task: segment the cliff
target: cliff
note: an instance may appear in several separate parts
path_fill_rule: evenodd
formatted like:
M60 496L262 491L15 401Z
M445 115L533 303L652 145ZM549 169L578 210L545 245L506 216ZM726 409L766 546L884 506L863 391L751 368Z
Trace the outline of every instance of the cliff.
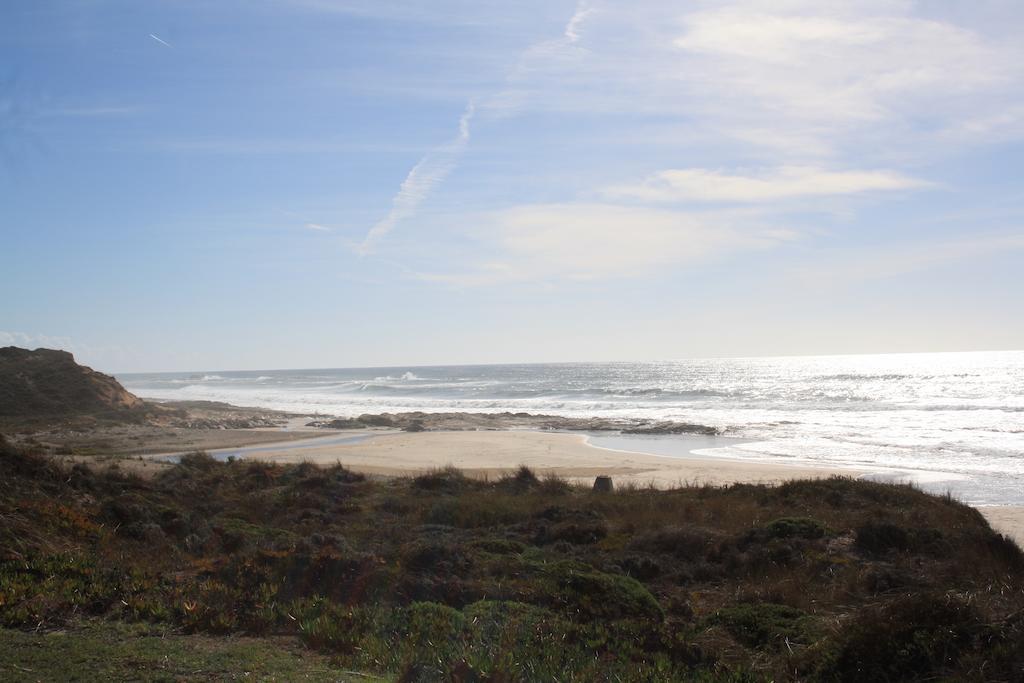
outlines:
M70 352L47 349L29 350L11 346L0 348L0 416L31 416L76 415L128 411L144 407L143 401L126 390L112 377L78 364Z

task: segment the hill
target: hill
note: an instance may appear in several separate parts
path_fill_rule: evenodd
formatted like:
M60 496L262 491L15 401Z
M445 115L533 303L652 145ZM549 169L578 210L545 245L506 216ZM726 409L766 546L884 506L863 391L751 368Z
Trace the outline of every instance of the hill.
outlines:
M844 479L792 482L779 486L690 487L667 491L621 487L604 494L522 470L493 482L470 480L451 468L408 479L371 480L341 467L279 466L258 462L219 462L197 452L150 480L64 463L0 440L0 598L0 646L34 647L56 632L79 661L102 660L113 671L136 664L144 647L149 662L172 659L187 641L220 651L246 641L275 658L308 648L309 662L279 661L272 666L327 666L338 680L370 674L403 681L798 681L1012 681L1024 675L1024 556L1016 545L992 531L975 508L902 486ZM56 665L53 657L16 660L25 669ZM211 662L195 662L193 670L210 671Z
M123 388L114 378L77 363L70 352L42 348L31 350L11 346L0 348L0 416L67 416L130 411L144 408L143 401Z

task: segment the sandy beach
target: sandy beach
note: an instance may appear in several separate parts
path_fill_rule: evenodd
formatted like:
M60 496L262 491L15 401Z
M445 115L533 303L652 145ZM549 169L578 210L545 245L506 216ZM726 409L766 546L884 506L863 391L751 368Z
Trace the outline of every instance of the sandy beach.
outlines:
M1024 506L987 506L978 508L988 521L991 527L996 531L1015 540L1019 546L1024 547Z
M317 464L332 464L339 462L356 471L391 476L417 474L435 468L451 465L474 477L494 477L510 471L521 465L529 466L539 474L556 474L571 480L585 482L600 474L612 475L617 483L651 484L662 487L696 484L724 485L734 483L776 483L791 479L863 474L860 470L782 465L697 456L673 457L598 448L588 444L586 436L578 434L525 431L453 431L449 432L393 433L356 432L347 435L358 442L316 445L322 438L300 443L261 446L258 450L244 450L244 457L283 463L311 462ZM707 445L707 438L693 437L693 448Z

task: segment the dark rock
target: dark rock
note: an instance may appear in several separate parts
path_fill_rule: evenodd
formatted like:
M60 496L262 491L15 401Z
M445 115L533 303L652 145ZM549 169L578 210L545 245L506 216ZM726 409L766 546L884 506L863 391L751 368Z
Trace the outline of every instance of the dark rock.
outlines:
M682 434L696 434L712 436L718 435L722 432L714 427L703 425L667 421L621 429L623 434L663 435Z

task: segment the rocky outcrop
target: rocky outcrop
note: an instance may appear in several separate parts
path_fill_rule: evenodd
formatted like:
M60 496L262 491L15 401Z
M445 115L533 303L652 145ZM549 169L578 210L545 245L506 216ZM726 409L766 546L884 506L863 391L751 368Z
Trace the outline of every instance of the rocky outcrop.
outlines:
M135 411L144 409L143 401L123 388L117 380L112 377L76 363L70 352L47 349L29 350L11 346L0 348L0 416L63 416Z
M683 434L717 435L722 433L720 429L710 426L678 422L628 418L617 419L605 418L581 418L523 413L437 413L410 412L394 414L363 414L358 417L313 421L309 426L337 429L391 428L407 431L454 431L477 430L532 429L568 431L617 431L628 434L648 434L652 435Z
M658 435L697 434L701 435L712 436L720 434L721 430L709 426L687 423L668 421L658 421L622 429L623 434Z
M285 427L289 418L299 416L279 411L234 406L226 403L213 401L192 400L188 401L154 402L146 403L150 410L147 421L153 425L185 429L210 430L280 428Z

